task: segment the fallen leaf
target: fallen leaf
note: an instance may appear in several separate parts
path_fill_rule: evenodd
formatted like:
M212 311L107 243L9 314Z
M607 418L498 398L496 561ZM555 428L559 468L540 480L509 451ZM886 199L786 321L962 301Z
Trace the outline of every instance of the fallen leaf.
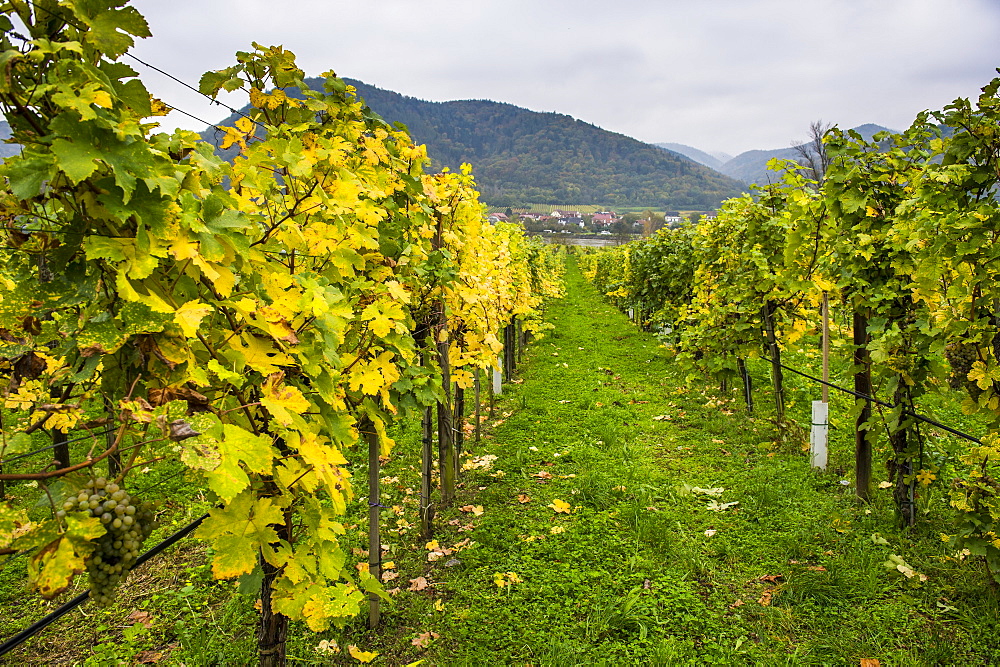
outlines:
M546 506L553 509L557 513L571 513L571 505L563 500L558 499L554 499L553 502Z
M758 579L763 582L775 583L782 579L783 579L783 575L764 575Z
M314 650L318 653L326 655L331 655L339 652L340 650L339 644L334 640L325 639L320 641Z
M415 639L411 640L411 644L420 648L425 649L427 648L432 640L439 637L438 633L428 632L424 632Z
M362 663L370 663L378 654L378 652L369 652L361 651L356 645L350 645L348 649L350 656Z
M164 654L160 651L156 651L146 650L148 651L143 651L136 655L134 659L137 664L153 664L158 663L164 659Z
M758 598L758 603L763 606L770 606L772 598L772 589L768 589L763 591L759 599Z
M134 610L127 618L128 621L140 624L149 629L153 625L152 616L149 612L140 610Z
M445 606L442 600L439 599L435 601L434 605L434 609L438 611L443 611L445 607Z
M517 499L521 504L525 504L531 501L531 497L526 494L518 494Z
M644 579L643 585L642 588L648 590L652 588L651 582L652 581L648 579Z
M413 591L419 591L423 590L427 588L429 584L425 578L421 576L410 580L411 585L408 590Z
M743 606L744 606L745 603L740 599L739 599L727 607L731 609L736 608Z
M825 567L821 565L816 565L818 566L808 566L807 569L813 571L828 571Z
M714 529L708 529L704 531L704 535L707 537L711 537L715 535L717 531Z
M550 533L553 534L561 534L566 532L564 527L560 526L555 526L550 529Z
M454 519L453 519L448 522L449 525L456 526L461 524L462 520L458 518Z
M427 542L425 545L425 549L430 550L435 550L439 548L439 543L435 540L434 540Z
M540 479L547 480L552 478L552 474L546 471L539 471L539 472L532 474L532 476Z
M474 525L470 523L460 526L458 529L459 532L466 532L470 531L474 529Z
M382 581L385 582L393 580L399 577L398 573L390 571L382 572Z
M880 660L876 659L865 658L860 660L860 667L880 667Z
M483 506L466 505L459 508L462 512L475 514L475 516L479 516L483 514L484 510Z
M657 416L654 416L652 419L656 421L660 421L671 420L672 418L668 415L661 415Z

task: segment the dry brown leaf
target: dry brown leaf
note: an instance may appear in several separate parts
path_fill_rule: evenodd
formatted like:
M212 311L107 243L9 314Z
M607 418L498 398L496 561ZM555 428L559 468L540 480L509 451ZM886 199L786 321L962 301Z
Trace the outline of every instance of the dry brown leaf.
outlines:
M149 612L140 610L134 610L127 618L127 620L133 623L138 623L149 629L153 625L152 616Z
M728 608L732 609L744 606L745 603L740 599L738 599L728 607Z
M425 632L410 641L412 645L423 649L427 648L432 640L439 637L438 633L429 632Z
M382 573L382 581L385 582L393 580L399 577L399 573L390 571L386 571Z
M773 594L771 589L765 589L762 593L758 600L758 603L763 606L770 606Z
M164 654L162 651L158 651L146 650L148 651L143 651L136 655L134 659L137 664L153 664L158 663L164 659Z
M775 583L782 579L783 579L783 575L765 575L760 577L759 580L763 582Z
M880 661L877 659L866 658L860 660L860 667L880 667Z
M531 475L539 479L547 480L552 478L552 474L546 471L540 471Z
M525 504L531 501L531 497L526 494L518 494L517 499L521 504Z
M410 580L411 585L408 590L413 591L420 591L425 589L430 585L425 578L421 576Z
M821 565L816 565L818 566L811 566L807 567L808 570L817 571L828 571L825 567Z

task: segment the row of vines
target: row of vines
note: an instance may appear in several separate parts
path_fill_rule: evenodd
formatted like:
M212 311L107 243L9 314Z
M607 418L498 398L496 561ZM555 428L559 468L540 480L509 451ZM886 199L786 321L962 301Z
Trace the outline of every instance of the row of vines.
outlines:
M87 570L94 600L107 604L150 530L152 510L126 491L134 479L165 463L184 462L191 482L218 504L196 533L210 544L214 576L227 579L255 573L262 578L262 663L282 662L284 623L293 618L318 631L358 614L369 595L384 595L376 570L351 575L338 539L345 532L340 517L356 497L350 468L371 461L374 481L379 461L393 446L389 426L403 418L421 419L436 404L440 417L452 411L453 388L472 388L481 369L496 367L503 332L516 320L527 332L540 330L543 300L560 295L562 262L557 250L527 239L516 225L488 225L470 171L425 175L426 149L373 114L333 72L325 74L323 90L310 90L290 51L255 44L229 68L204 74L200 92L246 91L251 106L233 127L222 128L222 148L239 148L231 164L192 131L161 132L155 120L170 108L151 96L123 56L149 30L143 17L123 0L0 2L0 105L22 150L1 165L0 374L4 380L0 432L0 484L37 483L44 494L40 507L17 506L0 499L0 554L28 554L29 585L46 598L56 596ZM442 451L433 467L426 441L421 518L429 532L434 503L451 498L459 451ZM72 466L65 456L17 459L50 443L73 439L90 451ZM371 446L370 456L351 462L359 442ZM440 495L432 497L432 467L440 477ZM377 507L377 485L366 496Z
M583 257L586 275L623 309L633 308L643 325L661 330L672 343L680 360L722 382L745 376L746 359L764 357L780 363L781 349L818 330L820 304L827 295L833 315L835 333L850 337L856 392L876 396L893 406L883 417L891 451L888 470L899 515L911 526L916 519L914 488L941 484L959 518L949 542L984 559L992 575L1000 581L1000 347L1000 78L986 86L977 101L958 100L939 112L923 112L904 133L878 135L871 141L834 129L824 139L831 163L822 182L810 180L793 163L775 164L776 182L724 203L715 218L677 229L665 229L645 239ZM989 427L981 442L968 444L947 471L926 455L927 433L913 417L923 396L962 390L961 409ZM866 400L856 404L858 425L858 495L869 497L871 445L878 427ZM778 419L784 419L780 391L776 391ZM774 363L774 381L780 390L781 367Z

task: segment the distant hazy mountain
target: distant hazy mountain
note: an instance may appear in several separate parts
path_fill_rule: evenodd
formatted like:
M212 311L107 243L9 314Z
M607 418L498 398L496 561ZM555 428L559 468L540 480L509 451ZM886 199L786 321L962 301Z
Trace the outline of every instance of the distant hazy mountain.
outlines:
M718 171L723 164L732 157L725 154L712 154L684 144L667 142L669 143L657 143L655 145L685 156L701 164L709 167Z
M774 182L779 175L768 170L766 166L769 160L776 158L796 160L799 156L794 147L765 150L753 150L742 153L720 166L718 170L722 173L745 184ZM870 141L876 133L884 131L895 132L885 127L869 123L852 128L865 139Z
M742 185L685 157L561 114L536 112L503 103L481 100L429 102L347 79L370 108L387 121L405 124L416 143L426 143L434 171L446 166L456 170L463 161L474 165L477 184L486 202L498 206L514 206L532 203L595 204L605 206L638 206L664 210L708 210L744 190ZM213 142L217 133L205 131L202 136ZM321 80L308 80L309 85L321 90ZM232 117L221 124L228 125L236 120Z

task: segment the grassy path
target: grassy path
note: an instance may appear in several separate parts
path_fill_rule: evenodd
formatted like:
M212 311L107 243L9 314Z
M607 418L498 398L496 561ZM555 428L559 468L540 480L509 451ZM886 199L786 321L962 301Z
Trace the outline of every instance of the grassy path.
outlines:
M1000 659L995 645L997 597L979 570L962 567L947 554L931 528L911 536L897 531L885 498L859 508L838 472L813 473L799 444L781 443L767 418L749 419L735 395L722 397L686 383L661 347L601 300L571 263L568 296L549 311L555 330L533 345L521 370L522 383L506 386L488 436L473 454L497 456L491 467L470 470L455 508L444 512L436 543L397 558L402 588L380 634L353 637L381 649L387 664L425 658L429 664L619 665L624 664L858 664L863 659L878 659L884 664L988 663ZM896 553L930 579L921 585L882 565Z

